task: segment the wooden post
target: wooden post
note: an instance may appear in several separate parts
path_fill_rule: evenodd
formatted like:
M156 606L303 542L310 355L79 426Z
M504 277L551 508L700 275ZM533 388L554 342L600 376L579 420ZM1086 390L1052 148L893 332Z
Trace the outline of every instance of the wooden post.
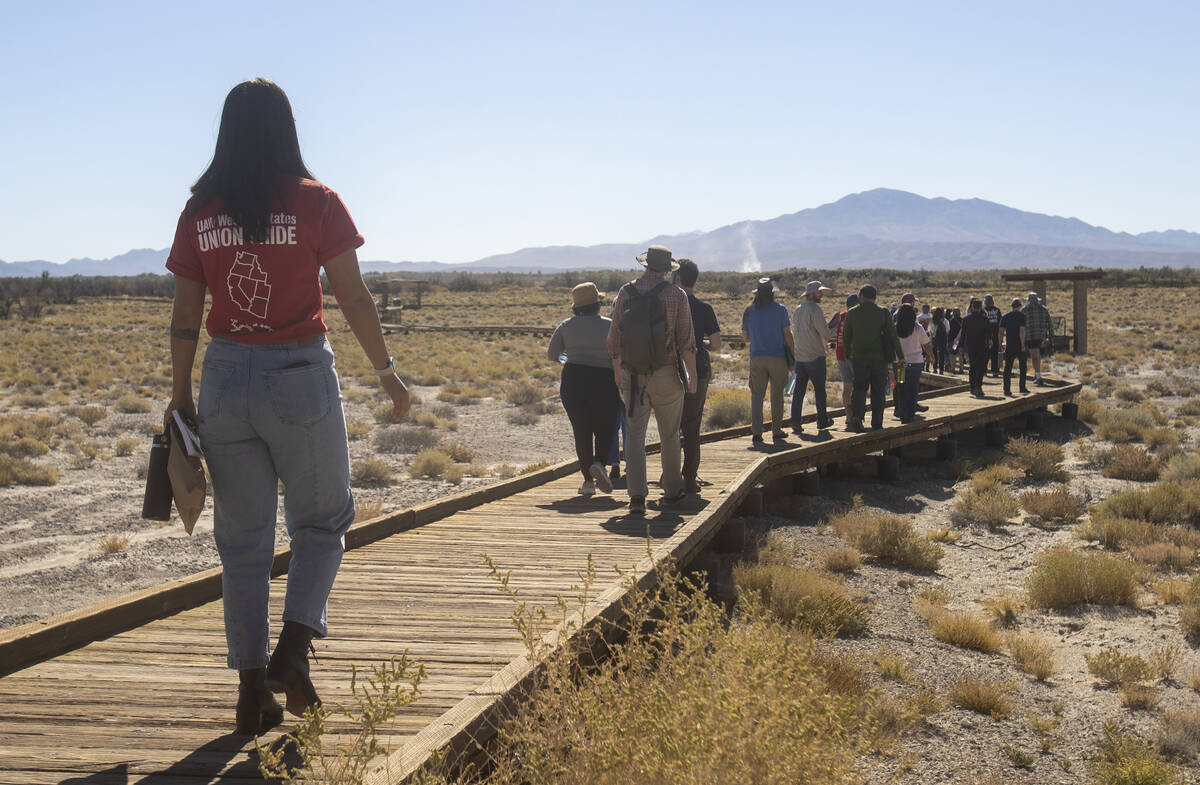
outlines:
M1073 322L1074 342L1074 354L1087 354L1087 282L1083 280L1074 280Z
M1035 280L1033 283L1032 289L1038 296L1040 302L1045 305L1047 298L1047 282L1044 280Z
M424 289L425 281L418 281L416 288L416 308L420 309L422 301L422 296Z
M381 310L386 310L389 303L389 284L386 280L381 282L380 287L380 306Z

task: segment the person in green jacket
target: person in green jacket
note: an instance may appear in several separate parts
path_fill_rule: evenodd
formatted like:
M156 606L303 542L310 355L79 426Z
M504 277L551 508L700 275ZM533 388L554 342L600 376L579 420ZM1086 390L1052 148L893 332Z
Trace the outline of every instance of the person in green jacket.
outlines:
M871 401L871 428L877 430L883 427L888 366L904 355L889 310L876 305L877 289L868 283L859 290L859 304L847 311L843 333L845 351L853 366L854 379L850 414L847 418L846 431L863 432L867 391L869 386Z

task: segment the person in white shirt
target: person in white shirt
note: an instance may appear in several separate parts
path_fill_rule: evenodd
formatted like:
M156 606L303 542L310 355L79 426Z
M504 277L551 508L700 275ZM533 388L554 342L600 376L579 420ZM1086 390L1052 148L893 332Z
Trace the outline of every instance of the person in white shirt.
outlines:
M917 411L917 399L919 391L919 382L925 361L931 354L931 341L924 328L918 323L915 308L907 303L900 307L896 319L896 328L904 354L903 378L896 393L897 405L897 412L902 424L912 423Z
M792 431L798 434L802 432L802 407L808 383L812 382L817 412L817 430L826 430L833 424L827 413L827 398L826 381L827 373L826 358L833 333L827 323L820 305L823 294L833 290L817 281L811 281L807 285L800 305L796 308L792 322L793 341L795 348L795 371L796 381L793 391L791 409Z

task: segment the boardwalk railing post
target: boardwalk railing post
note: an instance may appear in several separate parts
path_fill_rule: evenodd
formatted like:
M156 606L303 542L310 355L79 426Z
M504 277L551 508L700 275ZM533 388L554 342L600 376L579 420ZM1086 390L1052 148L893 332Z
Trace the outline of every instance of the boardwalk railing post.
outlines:
M1034 411L1026 413L1025 429L1031 431L1039 433L1043 430L1045 422L1045 417L1043 411Z
M1076 420L1078 417L1078 404L1074 402L1066 402L1062 404L1062 409L1061 413L1063 418L1067 420Z

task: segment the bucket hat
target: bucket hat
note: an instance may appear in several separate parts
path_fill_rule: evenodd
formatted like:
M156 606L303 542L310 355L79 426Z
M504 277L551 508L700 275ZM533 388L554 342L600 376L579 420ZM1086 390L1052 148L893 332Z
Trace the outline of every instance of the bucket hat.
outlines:
M808 282L804 294L806 296L817 293L825 293L833 291L830 287L826 287L818 280Z
M672 272L678 269L678 262L673 258L670 250L663 246L650 246L646 252L635 257L638 262L649 269L664 272Z
M578 308L602 302L604 298L603 294L599 291L597 285L593 282L588 281L575 286L572 290L571 295L573 308Z
M756 294L760 292L769 292L773 294L778 291L775 287L772 280L769 276L765 276L758 279L757 285L754 289L750 290L752 294Z

